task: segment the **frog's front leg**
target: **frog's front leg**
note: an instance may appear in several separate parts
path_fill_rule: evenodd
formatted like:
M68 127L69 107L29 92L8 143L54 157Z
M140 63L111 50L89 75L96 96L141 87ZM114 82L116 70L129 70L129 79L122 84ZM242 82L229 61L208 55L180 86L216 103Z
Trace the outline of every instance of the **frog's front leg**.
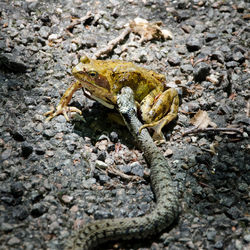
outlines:
M162 128L170 122L177 117L179 103L179 99L177 89L171 88L161 93L154 90L147 95L142 101L140 107L142 114L142 118L145 123L140 129L139 132L144 128L148 127L152 127L154 129L153 140L160 140L165 139L162 132Z
M55 113L53 109L45 113L44 115L49 117L45 120L47 121L51 120L51 119L60 114L63 114L67 121L69 121L69 116L68 118L67 112L77 112L81 114L82 112L78 109L75 107L68 107L68 105L75 91L76 91L83 86L78 81L74 83L65 91L65 92L61 99L59 104L57 107Z

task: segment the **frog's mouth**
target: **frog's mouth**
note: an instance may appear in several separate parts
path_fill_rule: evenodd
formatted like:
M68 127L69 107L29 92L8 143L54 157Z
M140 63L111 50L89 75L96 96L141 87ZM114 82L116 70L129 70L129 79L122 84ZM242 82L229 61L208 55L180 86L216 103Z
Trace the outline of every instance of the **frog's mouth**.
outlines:
M83 87L83 91L86 96L91 99L93 99L97 101L106 107L112 109L114 109L115 106L112 104L108 102L107 102L104 100L100 98L99 98L96 96L92 94L90 93L92 92L90 92L84 88Z

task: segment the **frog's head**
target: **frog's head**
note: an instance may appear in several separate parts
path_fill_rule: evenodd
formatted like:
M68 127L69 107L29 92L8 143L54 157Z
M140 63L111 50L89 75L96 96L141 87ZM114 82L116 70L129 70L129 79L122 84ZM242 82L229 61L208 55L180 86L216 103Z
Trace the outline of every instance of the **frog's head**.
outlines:
M84 57L81 57L80 62L72 69L72 73L77 80L81 83L84 89L89 91L92 98L97 100L106 106L112 104L116 103L116 99L112 94L110 90L111 89L109 80L108 79L108 72L107 65L105 65L105 61L91 59L86 56L82 56Z

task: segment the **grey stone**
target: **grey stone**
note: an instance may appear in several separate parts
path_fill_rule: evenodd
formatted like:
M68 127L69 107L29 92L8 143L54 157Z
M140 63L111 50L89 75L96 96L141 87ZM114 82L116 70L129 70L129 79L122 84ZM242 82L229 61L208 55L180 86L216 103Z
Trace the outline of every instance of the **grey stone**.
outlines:
M190 36L186 42L186 46L189 52L191 52L196 51L201 49L202 45L202 44L201 40L192 36L191 37Z
M209 75L210 71L210 65L206 64L208 63L202 62L198 64L194 67L194 73L193 71L194 76L194 80L200 82L206 80L206 77Z

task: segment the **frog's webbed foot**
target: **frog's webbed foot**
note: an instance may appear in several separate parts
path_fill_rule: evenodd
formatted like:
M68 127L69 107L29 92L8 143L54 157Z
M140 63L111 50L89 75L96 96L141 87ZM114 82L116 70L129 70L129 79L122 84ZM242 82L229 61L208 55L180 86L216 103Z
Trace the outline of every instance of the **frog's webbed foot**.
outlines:
M49 121L56 116L61 115L59 114L63 114L66 120L68 121L70 120L67 114L69 112L76 112L80 114L81 115L82 113L80 109L79 111L79 109L75 107L71 107L67 106L58 105L55 112L54 106L50 111L49 111L44 114L46 116L48 116L46 120L47 121Z

